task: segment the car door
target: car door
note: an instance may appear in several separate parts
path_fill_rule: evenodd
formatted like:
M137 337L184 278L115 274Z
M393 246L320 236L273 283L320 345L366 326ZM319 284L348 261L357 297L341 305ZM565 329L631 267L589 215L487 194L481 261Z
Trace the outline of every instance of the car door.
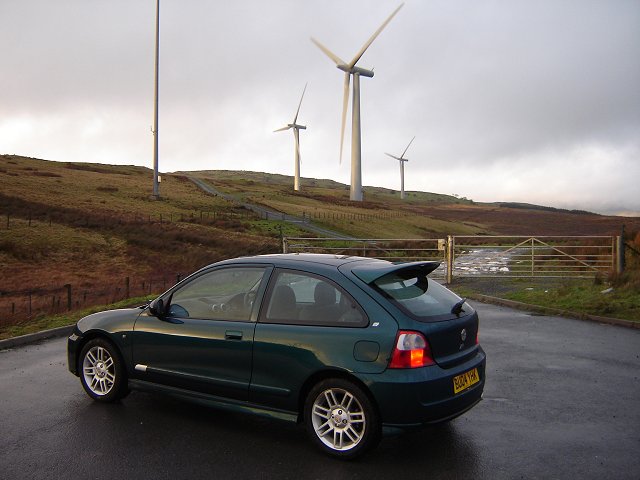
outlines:
M148 311L139 317L134 327L133 344L134 378L238 400L247 400L249 383L251 376L252 350L258 306L271 268L263 265L245 265L241 266L225 266L202 272L165 294L163 298L166 308L166 315L159 317L151 315Z
M300 389L306 380L319 371L338 370L377 373L386 368L386 362L379 354L379 345L371 340L378 340L378 332L367 329L369 319L357 300L342 287L327 277L293 269L276 269L271 277L255 333L253 373L249 393L249 400L254 403L291 411L297 411ZM377 319L385 318L385 313L380 309L374 311ZM375 346L376 352L360 350ZM365 294L357 292L361 297Z

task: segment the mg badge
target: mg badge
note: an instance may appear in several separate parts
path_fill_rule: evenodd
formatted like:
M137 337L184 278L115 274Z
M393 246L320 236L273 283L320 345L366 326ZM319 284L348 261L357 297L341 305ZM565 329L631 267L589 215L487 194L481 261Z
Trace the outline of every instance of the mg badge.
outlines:
M465 341L467 337L467 333L466 329L462 329L460 333L460 337L463 343Z

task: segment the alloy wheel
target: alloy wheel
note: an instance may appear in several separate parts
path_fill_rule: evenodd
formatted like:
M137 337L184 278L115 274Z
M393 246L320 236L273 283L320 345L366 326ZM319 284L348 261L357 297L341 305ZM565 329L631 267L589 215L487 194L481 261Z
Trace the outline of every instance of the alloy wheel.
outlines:
M83 361L83 374L86 386L96 395L101 396L107 395L112 389L116 380L116 376L114 359L108 351L101 346L95 346L86 352Z
M312 406L311 417L314 430L321 442L331 449L338 451L345 451L356 447L362 440L366 430L366 416L362 405L354 395L348 391L340 388L330 388L321 392L316 398Z

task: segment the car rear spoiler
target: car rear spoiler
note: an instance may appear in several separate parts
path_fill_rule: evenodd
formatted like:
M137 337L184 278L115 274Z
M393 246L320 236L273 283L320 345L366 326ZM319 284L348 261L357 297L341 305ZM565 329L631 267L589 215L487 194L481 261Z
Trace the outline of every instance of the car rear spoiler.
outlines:
M382 262L372 262L365 265L353 267L352 271L359 279L368 284L372 283L380 278L392 273L402 277L411 278L417 276L426 276L435 270L440 266L440 262L434 261L421 262L417 262L397 263L397 264Z

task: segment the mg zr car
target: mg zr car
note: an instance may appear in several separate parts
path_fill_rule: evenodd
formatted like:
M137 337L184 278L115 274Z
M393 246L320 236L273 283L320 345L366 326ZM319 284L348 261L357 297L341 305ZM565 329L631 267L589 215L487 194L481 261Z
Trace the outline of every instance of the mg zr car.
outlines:
M428 276L438 266L437 262L394 263L362 257L304 254L284 254L240 258L219 262L195 272L150 303L141 307L96 313L80 319L68 341L68 368L78 376L87 394L99 402L112 402L123 398L131 388L159 391L202 399L215 406L275 416L304 423L313 441L324 451L337 457L352 458L377 445L384 427L408 428L450 420L469 410L481 400L485 379L485 354L478 343L478 315L469 304Z

